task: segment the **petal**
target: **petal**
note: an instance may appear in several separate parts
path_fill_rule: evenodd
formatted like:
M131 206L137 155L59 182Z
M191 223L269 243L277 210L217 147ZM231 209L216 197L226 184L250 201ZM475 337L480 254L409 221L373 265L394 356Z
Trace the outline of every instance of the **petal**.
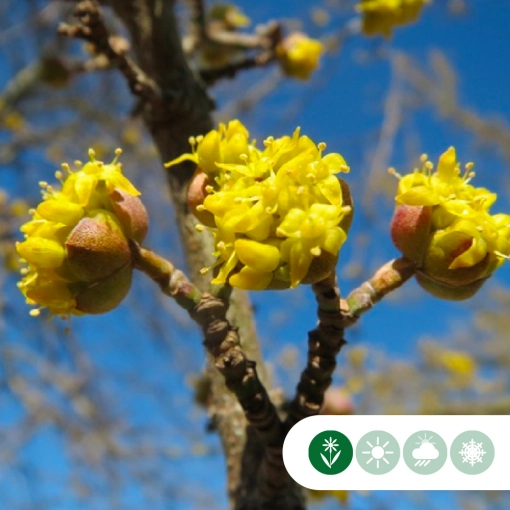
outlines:
M318 182L317 187L324 196L328 202L334 205L342 205L342 195L340 183L336 176L332 175L327 178Z
M458 175L458 167L455 148L451 147L440 156L437 169L437 173L440 179L444 181L449 181Z
M484 239L480 237L476 238L473 238L472 243L468 250L464 251L463 253L453 260L448 269L453 269L471 267L475 265L479 262L483 260L487 254L487 247L486 243Z
M30 237L25 242L17 243L16 248L20 256L26 260L29 263L38 268L45 268L49 269L53 268L57 268L61 266L65 257L65 250L62 245L55 241L38 237Z
M217 173L216 163L222 162L222 159L220 151L220 134L214 130L206 134L203 140L198 144L197 151L198 164L203 170L203 171L210 174Z
M169 167L177 165L185 161L191 161L196 163L197 165L198 161L198 158L196 154L186 153L164 164L165 168L169 168Z
M237 254L233 250L228 259L222 266L219 271L217 276L210 283L217 284L225 284L230 273L234 269L238 262Z
M41 203L37 208L37 213L43 218L50 221L59 222L71 226L75 226L84 215L84 210L81 205L70 202L57 199L50 199Z
M321 248L333 255L336 255L345 241L347 237L346 233L339 227L328 229L320 245Z
M291 288L296 287L304 278L308 272L313 256L309 250L313 247L307 243L300 240L294 240L290 249L290 266Z
M257 272L266 273L274 271L278 266L280 262L280 253L277 247L267 244L248 239L238 239L235 243L235 250L240 261L244 264Z
M235 287L246 290L262 290L267 287L273 278L272 273L266 273L257 271L246 266L239 272L233 275L229 279L229 284Z
M396 200L398 203L406 205L429 206L436 205L439 203L439 199L432 189L429 187L424 185L420 185L411 188L404 192L397 195Z

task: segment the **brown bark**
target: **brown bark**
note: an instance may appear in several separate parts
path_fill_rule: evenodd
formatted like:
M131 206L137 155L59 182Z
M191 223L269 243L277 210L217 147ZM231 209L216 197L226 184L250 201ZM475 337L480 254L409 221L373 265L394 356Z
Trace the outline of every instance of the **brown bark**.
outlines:
M189 137L205 133L213 127L212 112L214 104L201 81L191 70L182 51L180 35L175 17L173 1L153 0L110 0L109 3L128 29L138 64L147 77L157 85L161 92L161 101L157 104L146 101L143 108L143 116L160 154L163 163L189 150ZM212 383L212 396L209 409L223 444L228 474L228 488L232 507L241 510L264 508L259 490L260 480L267 478L260 475L261 458L259 452L264 450L261 446L259 436L247 427L244 413L234 394L227 389L222 376L209 354L207 374ZM198 271L210 262L212 247L210 238L195 230L196 219L189 212L185 198L187 183L194 170L191 164L183 164L168 171L168 179L179 230L192 280L204 291L208 283ZM233 326L239 328L242 348L247 358L256 363L262 383L266 383L250 303L245 292L234 290L230 298L230 306L227 317ZM266 503L266 508L276 508L297 510L303 508L301 494L295 484L285 480L292 496L283 499L298 500L297 504Z

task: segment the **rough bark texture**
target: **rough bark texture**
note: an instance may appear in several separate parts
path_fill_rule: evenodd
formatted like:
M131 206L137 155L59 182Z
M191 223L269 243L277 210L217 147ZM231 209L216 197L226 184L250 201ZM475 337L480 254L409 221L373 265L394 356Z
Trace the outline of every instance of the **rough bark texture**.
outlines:
M180 35L174 11L174 1L152 0L110 0L108 3L125 24L131 36L131 43L139 66L160 89L162 101L157 107L148 102L143 106L144 119L164 163L189 150L189 137L205 133L213 127L211 114L214 104L200 80L190 69L182 51ZM228 473L228 486L232 508L245 509L262 508L256 484L252 477L260 465L258 437L247 429L244 414L233 393L227 390L222 377L209 356L207 373L212 383L212 396L210 404L210 411L224 447ZM168 171L168 179L179 230L192 280L203 290L208 283L198 271L210 262L212 247L211 241L206 235L197 233L194 227L197 221L189 212L185 198L187 183L194 170L193 165L183 164ZM230 307L227 318L239 330L243 349L248 359L256 361L260 378L265 382L263 367L250 304L245 292L235 290L230 297ZM272 506L272 508L302 508L301 503L297 506ZM246 449L246 440L249 435L250 440ZM247 466L251 466L251 472L247 474ZM295 486L292 493L299 493Z

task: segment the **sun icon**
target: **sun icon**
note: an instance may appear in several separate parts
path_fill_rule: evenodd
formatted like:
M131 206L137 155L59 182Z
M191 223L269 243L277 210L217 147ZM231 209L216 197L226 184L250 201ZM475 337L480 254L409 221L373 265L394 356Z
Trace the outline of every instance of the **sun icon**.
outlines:
M366 463L367 465L375 460L377 469L381 468L380 467L380 462L384 462L387 466L391 463L386 459L386 455L393 455L395 451L390 451L386 450L386 446L388 445L390 441L386 441L383 445L380 445L380 437L378 436L376 437L375 446L370 441L366 440L366 442L371 449L368 451L362 451L361 453L365 455L370 455L370 457Z

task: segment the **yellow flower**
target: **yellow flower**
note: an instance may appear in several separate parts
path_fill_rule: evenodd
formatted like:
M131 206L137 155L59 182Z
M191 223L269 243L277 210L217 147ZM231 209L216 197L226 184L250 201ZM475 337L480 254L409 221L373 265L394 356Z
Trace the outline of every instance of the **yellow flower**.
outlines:
M89 162L83 165L76 161L77 171L72 171L67 164L62 165L65 173L59 171L55 174L62 184L60 191L41 181L43 200L31 213L33 218L21 227L26 239L16 245L16 249L28 266L22 269L23 279L18 285L30 305L40 305L30 313L37 316L41 308L46 308L53 314L64 315L86 313L102 313L117 306L129 290L132 271L131 251L129 245L130 237L140 243L146 235L148 222L144 206L137 197L140 193L122 173L121 166L117 161L120 151L110 165L96 160L91 149Z
M365 34L370 35L381 34L387 37L391 37L393 28L400 25L409 24L417 20L424 5L428 4L432 0L361 0L357 6L357 10L362 13L362 29Z
M303 80L307 80L310 76L318 67L320 58L324 50L323 46L321 42L310 38L304 34L296 32L285 38L276 49L277 58L282 68L286 75Z
M402 177L391 170L400 180L396 198L397 206L392 222L392 238L398 249L418 267L417 280L425 288L437 296L449 299L465 299L472 296L484 282L510 255L510 215L504 214L491 215L489 211L498 196L484 188L477 188L469 183L474 176L473 166L470 162L462 173L453 146L440 157L436 172L431 162L422 157L422 168Z
M249 142L249 133L239 121L235 120L226 125L220 124L219 129L192 140L193 151L167 163L168 167L186 160L192 160L199 166L187 192L190 206L200 220L213 231L218 271L213 283L226 284L252 290L295 287L300 283L312 283L326 277L334 268L339 250L346 238L352 214L352 205L348 186L334 174L350 171L342 156L333 153L323 156L325 144L316 144L297 129L292 136L265 139L263 150L257 149L255 142Z

